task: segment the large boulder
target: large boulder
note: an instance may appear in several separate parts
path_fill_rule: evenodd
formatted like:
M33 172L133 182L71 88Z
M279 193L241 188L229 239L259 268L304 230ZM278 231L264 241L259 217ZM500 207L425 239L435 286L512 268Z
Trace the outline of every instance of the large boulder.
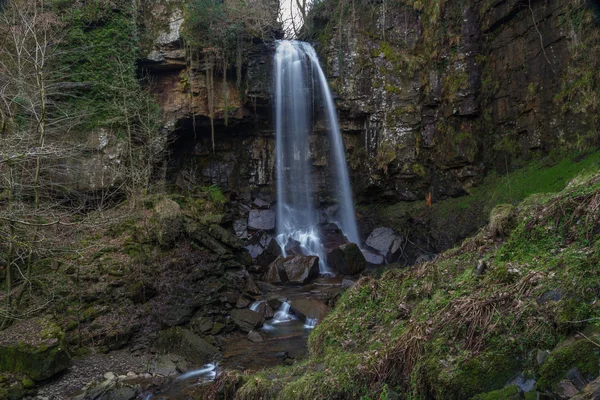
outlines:
M275 239L267 233L263 231L258 231L250 239L247 246L245 246L253 260L259 265L266 267L270 265L274 261L282 254L281 248Z
M359 273L365 269L366 265L366 259L357 245L353 243L347 243L334 248L327 252L327 265L332 268L337 272L343 275L354 275Z
M35 381L39 381L47 379L66 369L70 363L70 358L61 342L63 334L59 327L47 319L43 318L34 318L14 325L1 333L0 338L0 372L7 372L24 374Z
M257 312L247 309L236 309L231 312L231 318L236 325L244 332L249 332L255 330L263 325L265 320L264 316Z
M288 282L287 274L283 268L283 262L289 258L282 257L284 256L279 256L270 264L266 273L263 278L267 282L271 284L276 284Z
M402 247L404 240L400 235L390 228L381 227L375 229L368 238L366 242L367 245L376 250L389 262L396 262L402 252Z
M320 322L328 315L331 310L327 305L320 301L316 299L312 298L307 298L305 299L297 299L292 301L290 307L295 313L303 316L307 319L315 319Z
M252 230L265 230L267 231L275 229L275 225L276 213L274 210L251 210L249 214L248 221L248 228Z
M319 257L315 256L293 256L295 257L286 258L283 262L283 269L289 282L291 283L304 284L319 276Z
M191 363L197 365L202 365L213 361L221 355L216 348L189 330L178 327L163 331L153 345L153 350L160 354L165 354L169 353L178 355L184 358Z

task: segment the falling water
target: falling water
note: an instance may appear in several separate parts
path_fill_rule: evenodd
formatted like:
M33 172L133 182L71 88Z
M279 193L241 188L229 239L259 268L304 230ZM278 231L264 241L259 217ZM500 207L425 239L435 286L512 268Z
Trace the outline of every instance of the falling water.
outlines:
M312 329L316 326L317 322L318 322L316 318L307 318L305 322L304 327L306 329Z
M265 301L256 301L251 304L250 309L252 311L258 312L260 304L264 302Z
M309 139L313 129L313 116L314 100L318 93L323 101L329 126L329 138L334 164L334 175L330 180L338 184L338 198L340 208L338 226L350 241L359 244L359 239L352 199L352 195L342 139L333 98L324 73L320 66L316 52L308 43L293 41L281 41L278 45L275 58L275 85L277 152L277 227L278 235L277 240L285 252L285 246L292 240L298 241L305 254L314 254L319 256L321 273L330 273L325 263L325 250L321 242L317 226L319 220L313 196L312 167Z
M297 319L293 316L295 315L290 314L290 303L286 302L282 303L281 305L275 313L273 319L272 323L275 324L289 321Z

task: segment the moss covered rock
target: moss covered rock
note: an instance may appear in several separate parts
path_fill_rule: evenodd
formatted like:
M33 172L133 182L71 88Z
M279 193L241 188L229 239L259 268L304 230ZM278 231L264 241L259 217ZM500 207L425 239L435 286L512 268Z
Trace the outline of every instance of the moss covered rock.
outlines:
M0 339L0 371L24 374L36 381L47 379L64 370L69 366L70 358L62 344L63 334L59 327L47 319L43 318L35 318L15 325L4 331Z
M576 367L586 379L592 380L600 375L600 348L596 345L600 340L600 327L590 327L580 333L575 334L559 344L548 356L540 369L540 376L536 388L540 391L555 391L561 380L563 380L571 369Z

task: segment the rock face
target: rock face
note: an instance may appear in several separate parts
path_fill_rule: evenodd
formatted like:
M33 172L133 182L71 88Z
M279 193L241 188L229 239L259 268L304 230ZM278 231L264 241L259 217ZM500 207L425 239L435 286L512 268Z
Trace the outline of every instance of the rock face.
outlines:
M288 258L283 261L283 269L290 283L303 284L319 276L319 258L315 256L293 256L295 257Z
M396 262L402 251L403 238L392 229L381 227L375 229L369 236L366 241L367 245L376 250L389 262Z
M21 373L36 381L47 379L66 369L70 363L70 358L57 337L62 335L59 327L42 318L35 318L15 325L2 332L0 339L0 372Z

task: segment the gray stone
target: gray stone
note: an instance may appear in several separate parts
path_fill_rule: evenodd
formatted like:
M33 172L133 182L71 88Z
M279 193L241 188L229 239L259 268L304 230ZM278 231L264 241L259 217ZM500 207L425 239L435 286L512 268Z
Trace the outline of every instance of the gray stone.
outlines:
M249 276L248 281L246 288L246 292L249 294L253 295L257 295L261 294L261 292L260 288L259 288L251 277L250 278Z
M256 329L261 327L263 324L265 319L262 315L254 311L247 309L236 309L231 312L231 318L234 323L244 332L249 332Z
M351 287L355 284L355 282L351 280L347 279L343 279L341 286L344 288Z
M104 379L109 380L115 380L115 374L112 372L107 372L103 375Z
M365 259L368 264L377 265L385 264L384 263L385 261L383 256L367 250L363 250L362 252Z
M250 331L247 336L250 341L255 342L255 343L264 341L264 339L260 333L256 331Z
M253 206L259 209L269 209L271 205L271 203L263 200L259 198L256 198L253 203Z
M242 239L246 239L248 238L248 234L247 230L248 226L248 221L245 219L238 219L240 220L235 220L233 223L233 227L236 234L238 238Z
M248 228L254 230L263 230L267 231L275 229L275 221L276 215L275 211L271 210L251 210L249 214L248 221Z
M537 350L536 359L538 365L542 365L545 361L549 353L548 351L539 349Z
M368 238L366 242L367 245L376 250L389 262L396 262L402 251L403 238L392 229L390 228L381 227L375 229Z

